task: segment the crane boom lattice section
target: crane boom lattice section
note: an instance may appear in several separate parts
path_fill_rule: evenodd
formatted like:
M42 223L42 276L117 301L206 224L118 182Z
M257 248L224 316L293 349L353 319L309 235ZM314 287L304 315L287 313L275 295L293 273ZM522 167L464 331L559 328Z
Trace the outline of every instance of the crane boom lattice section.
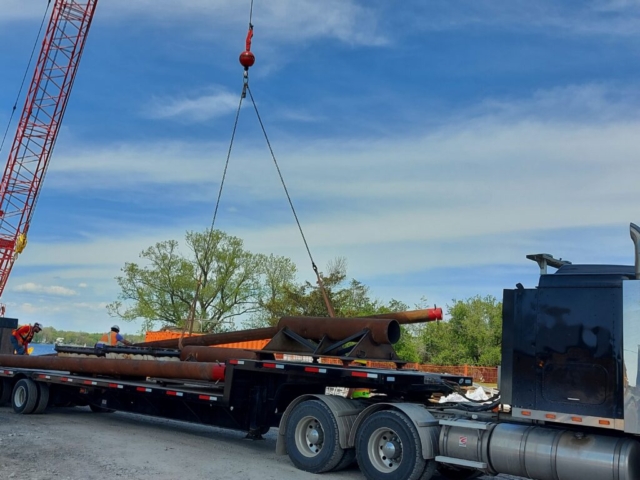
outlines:
M53 148L56 141L88 33L98 0L56 0L47 29L37 63L0 186L0 296L3 291L17 254L24 248L26 236Z

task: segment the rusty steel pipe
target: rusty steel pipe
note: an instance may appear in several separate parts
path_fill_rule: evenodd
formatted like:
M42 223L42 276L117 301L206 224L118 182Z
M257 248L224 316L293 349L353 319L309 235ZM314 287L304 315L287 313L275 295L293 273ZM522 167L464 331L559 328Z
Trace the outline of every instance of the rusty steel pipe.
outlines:
M371 333L371 339L378 344L395 344L400 338L401 333L399 323L393 319L361 318L351 318L303 317L282 317L278 323L277 329L280 331L286 328L304 338L319 341L325 336L334 341L342 340L356 334L367 328Z
M418 310L401 312L395 312L391 313L370 315L369 318L373 318L396 319L401 325L405 324L422 323L440 320L443 318L443 312L441 308L436 307L434 308L422 309Z
M221 333L201 335L183 338L183 346L209 346L258 340L271 339L279 330L275 327L262 328ZM442 308L430 308L420 310L372 315L365 317L356 317L356 319L368 318L393 319L402 324L420 323L438 320L442 319ZM136 343L135 346L145 347L166 348L178 348L179 339L175 339L161 340L149 342ZM327 317L314 317L324 321Z
M115 376L146 377L173 378L209 381L219 381L224 379L225 366L214 363L186 362L176 362L144 360L127 360L79 357L36 356L0 355L0 363L3 367L26 368L65 371L76 373Z
M183 346L206 346L249 341L270 339L278 332L275 327L262 328L229 332L201 335L183 338ZM178 348L178 338L175 339L161 340L149 342L136 343L135 346L145 347L166 348Z
M180 353L180 360L185 361L210 362L219 362L223 363L231 359L257 359L257 355L255 352L248 350L236 348L213 347L199 346L187 346L182 349Z

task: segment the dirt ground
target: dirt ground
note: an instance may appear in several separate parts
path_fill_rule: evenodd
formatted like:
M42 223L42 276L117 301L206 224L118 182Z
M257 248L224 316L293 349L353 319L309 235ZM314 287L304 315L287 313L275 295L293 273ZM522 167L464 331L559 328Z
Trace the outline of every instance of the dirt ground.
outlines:
M66 408L50 409L43 415L17 415L10 408L4 407L0 409L0 480L100 480L118 478L137 480L201 480L205 478L212 480L294 480L302 478L316 478L326 480L364 478L356 467L342 472L314 475L299 471L290 462L288 457L275 455L276 430L269 432L263 441L245 440L242 433L210 427L123 413L94 414L87 408Z

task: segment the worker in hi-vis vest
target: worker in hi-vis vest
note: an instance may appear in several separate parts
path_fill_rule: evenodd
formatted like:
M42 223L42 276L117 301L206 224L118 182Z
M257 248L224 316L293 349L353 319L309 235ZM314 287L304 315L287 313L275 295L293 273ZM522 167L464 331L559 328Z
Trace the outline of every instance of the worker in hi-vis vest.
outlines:
M27 325L22 326L12 331L12 336L9 338L14 349L15 354L22 355L29 355L29 344L32 340L35 334L41 331L42 328L40 324L36 322L33 326Z
M118 325L111 326L110 332L104 334L101 338L96 344L96 347L113 346L117 346L119 342L128 346L133 344L127 340L119 333L120 329Z

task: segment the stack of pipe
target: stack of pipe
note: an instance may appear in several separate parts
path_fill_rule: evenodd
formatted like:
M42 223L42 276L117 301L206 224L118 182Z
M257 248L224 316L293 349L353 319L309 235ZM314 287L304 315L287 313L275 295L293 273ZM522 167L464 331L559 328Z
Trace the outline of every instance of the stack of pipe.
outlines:
M209 362L171 362L152 360L132 360L95 358L40 356L0 355L0 364L4 367L40 369L116 377L146 377L188 379L207 381L220 381L224 379L225 365Z
M278 333L280 327L267 327L263 328L195 336L183 338L183 346L209 346L258 340L270 339ZM366 317L372 319L383 319L394 320L401 324L423 323L442 319L442 308L431 308L419 310L375 315ZM178 348L179 339L173 339L148 342L135 344L136 346L162 348ZM359 318L354 319L348 318L314 317L283 317L281 321L286 318L296 318L300 319L311 318L321 325L331 321L342 322L348 322L354 320L363 320Z

